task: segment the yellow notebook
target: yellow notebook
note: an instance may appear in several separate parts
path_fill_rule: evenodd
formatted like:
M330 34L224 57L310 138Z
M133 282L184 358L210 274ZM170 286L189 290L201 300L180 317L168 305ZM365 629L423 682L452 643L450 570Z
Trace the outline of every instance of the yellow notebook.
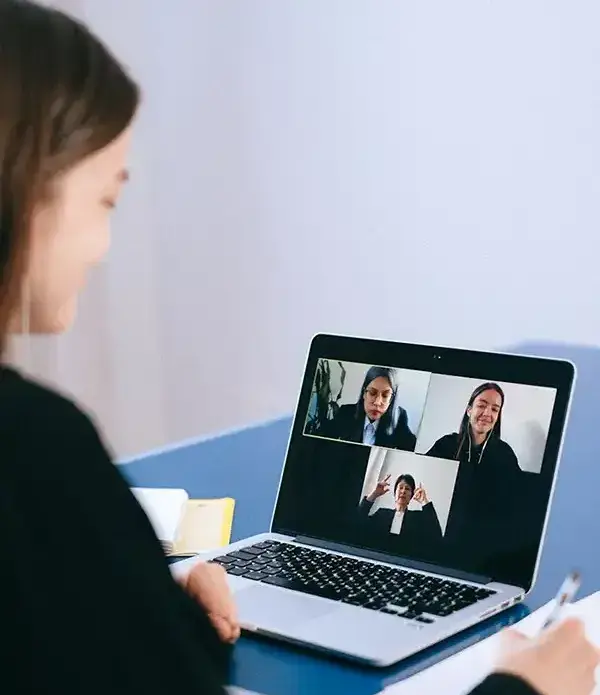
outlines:
M225 546L230 542L235 502L234 498L222 498L218 499L190 499L186 503L175 543L172 551L175 554L196 553L215 549Z

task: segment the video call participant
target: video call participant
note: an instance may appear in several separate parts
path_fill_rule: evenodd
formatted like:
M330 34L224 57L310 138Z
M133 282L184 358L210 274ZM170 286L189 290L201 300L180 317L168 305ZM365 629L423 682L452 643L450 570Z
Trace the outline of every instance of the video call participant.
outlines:
M480 385L472 393L467 403L458 432L441 437L426 454L429 456L457 460L459 465L445 537L446 544L452 554L458 552L472 561L481 569L492 570L486 563L505 554L510 554L516 546L535 548L535 520L539 517L540 507L538 476L521 470L512 447L501 438L501 421L505 403L505 394L498 384L488 382Z
M428 498L426 491L421 484L417 487L414 477L408 474L401 474L394 483L395 508L381 508L369 516L374 502L389 491L391 475L389 473L383 480L379 481L373 491L361 500L358 512L369 526L370 535L381 538L387 534L398 536L398 543L395 550L400 553L411 553L423 551L432 552L437 543L441 542L442 534L441 527L433 504ZM422 511L408 510L408 506L413 499L422 505Z
M324 426L322 433L324 437L388 448L413 451L416 443L416 438L410 429L406 411L397 403L398 387L396 370L382 367L371 367L367 372L356 404L342 405L334 418Z
M488 382L480 385L471 394L458 432L446 435L440 438L427 453L428 456L477 463L482 463L485 454L485 464L498 465L512 469L518 469L518 460L511 446L501 439L501 416L505 398L503 390L498 384Z

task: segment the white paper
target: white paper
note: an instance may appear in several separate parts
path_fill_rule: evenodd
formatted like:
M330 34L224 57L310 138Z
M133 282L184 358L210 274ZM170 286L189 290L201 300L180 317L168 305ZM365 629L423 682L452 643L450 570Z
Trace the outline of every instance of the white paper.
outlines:
M383 695L422 695L426 693L442 692L446 695L465 695L493 671L499 655L500 639L498 635L494 635L405 680L384 689ZM585 621L588 638L600 647L600 591L572 605L565 611L566 615L581 617ZM554 604L553 600L512 627L533 638L541 629ZM595 694L600 695L598 688Z
M145 511L153 526L156 534L160 541L172 545L177 539L180 525L185 511L185 507L188 500L188 495L186 491L181 489L149 488L132 488L132 491Z

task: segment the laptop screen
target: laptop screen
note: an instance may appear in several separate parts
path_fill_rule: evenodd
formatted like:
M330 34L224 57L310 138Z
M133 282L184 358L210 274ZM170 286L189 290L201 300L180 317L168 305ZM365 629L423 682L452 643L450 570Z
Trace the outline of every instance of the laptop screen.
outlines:
M534 358L319 336L311 349L274 518L273 530L360 548L529 588L532 582L542 540L574 374L571 363Z

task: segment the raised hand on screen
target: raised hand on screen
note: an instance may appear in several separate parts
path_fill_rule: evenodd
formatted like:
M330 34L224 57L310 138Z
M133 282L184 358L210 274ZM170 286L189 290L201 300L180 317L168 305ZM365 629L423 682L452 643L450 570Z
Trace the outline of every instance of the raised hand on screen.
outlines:
M413 498L416 502L420 503L423 506L429 503L429 499L426 491L421 482L419 484L415 491Z
M390 484L391 474L388 474L384 479L378 482L375 488L372 492L368 497L369 501L374 501L380 497L388 492L390 488Z

